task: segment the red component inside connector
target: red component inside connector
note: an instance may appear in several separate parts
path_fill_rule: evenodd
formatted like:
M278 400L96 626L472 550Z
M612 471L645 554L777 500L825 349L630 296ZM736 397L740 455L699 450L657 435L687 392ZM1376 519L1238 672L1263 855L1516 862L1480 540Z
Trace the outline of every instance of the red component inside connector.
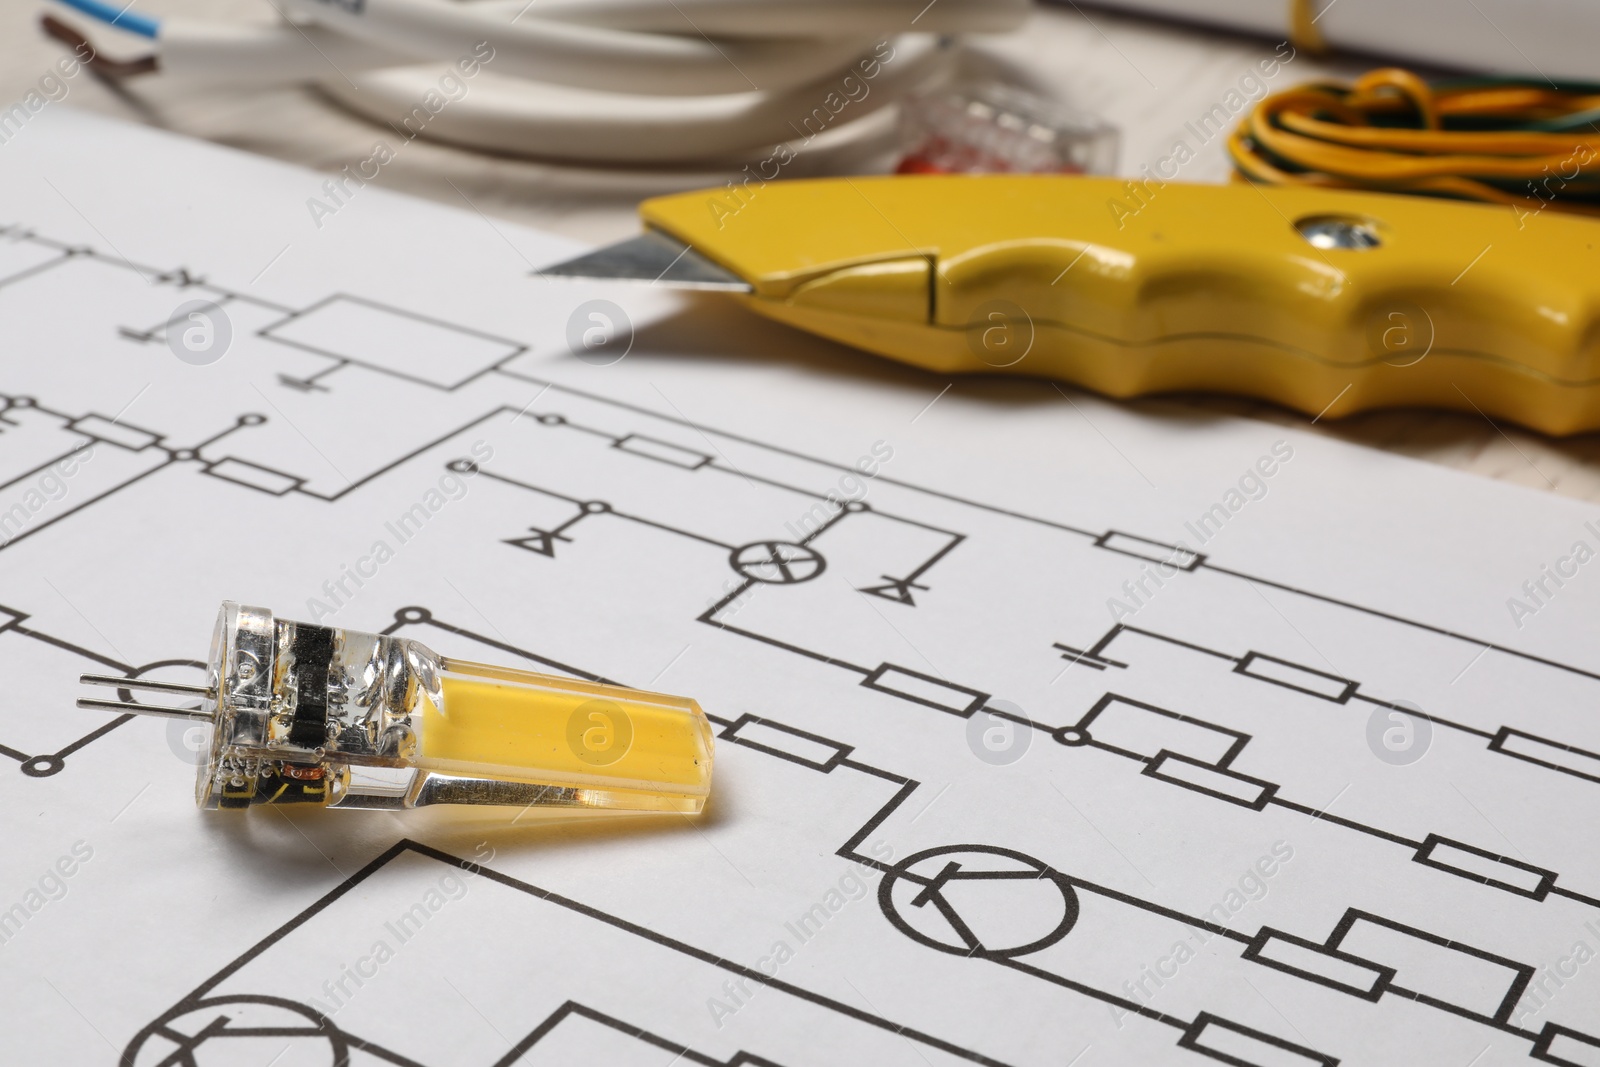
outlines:
M284 777L305 781L321 780L325 774L323 765L309 765L283 764L282 773Z
M965 89L939 90L906 98L901 107L901 141L905 154L895 170L900 174L1064 174L1109 173L1114 169L1117 132L1102 121L1013 87L988 84Z
M971 174L1010 173L1014 171L1011 162L1005 158L985 153L970 147L953 145L942 138L934 138L923 144L915 151L903 157L894 172L901 175L930 174ZM1084 168L1070 163L1064 163L1045 171L1029 169L1028 173L1049 173L1084 174Z

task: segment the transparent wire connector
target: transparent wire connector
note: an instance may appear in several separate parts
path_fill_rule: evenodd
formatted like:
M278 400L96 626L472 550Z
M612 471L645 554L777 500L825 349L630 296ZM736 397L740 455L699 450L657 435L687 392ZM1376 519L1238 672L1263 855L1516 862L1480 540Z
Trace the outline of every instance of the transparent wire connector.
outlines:
M78 707L195 719L209 724L208 755L199 769L195 798L202 809L235 809L267 804L396 810L439 804L505 805L598 812L701 812L709 793L713 756L711 725L694 700L442 657L415 640L277 619L267 608L223 603L213 639L206 687L84 674L83 683L118 688L125 700L79 699ZM165 707L132 701L133 689L199 698L197 707Z
M904 154L896 172L904 174L933 173L1063 173L1108 174L1115 169L1119 138L1117 130L1102 120L1025 91L997 83L916 93L901 103L901 138Z

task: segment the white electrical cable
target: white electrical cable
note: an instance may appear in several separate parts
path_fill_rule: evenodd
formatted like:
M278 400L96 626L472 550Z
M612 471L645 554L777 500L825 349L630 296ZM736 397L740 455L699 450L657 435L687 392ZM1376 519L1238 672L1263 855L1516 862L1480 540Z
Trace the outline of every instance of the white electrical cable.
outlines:
M611 0L539 0L534 8L525 0L481 0L480 8L505 10L508 14L527 13L545 19L648 32L683 33L686 23L710 37L787 37L810 38L828 34L859 34L880 37L904 32L973 33L1005 32L1016 28L1029 6L1026 0L824 0L799 3L780 0Z
M472 83L470 92L429 118L416 102L439 89L439 69L424 65L378 71L351 84L324 82L323 90L354 110L397 125L405 136L416 130L441 140L483 150L607 164L698 162L733 155L747 160L769 146L807 140L864 117L899 99L942 69L952 53L948 41L928 35L908 35L887 41L885 53L893 55L874 78L831 76L780 93L753 92L692 97L652 97L596 92L561 86L541 86L533 93L524 81L484 72Z
M339 34L314 25L252 25L200 22L171 19L164 21L158 41L159 71L193 85L271 85L300 83L358 76L373 69L415 62L414 58L400 55L358 38Z
M137 26L102 0L61 0L84 13L156 39L156 69L196 83L254 85L314 82L349 107L395 129L494 151L611 163L684 162L723 159L812 136L862 118L922 83L941 67L950 35L1008 31L1027 18L1030 0L616 0L268 0L282 18L274 25L250 25L141 17Z
M479 12L476 5L426 0L370 0L350 9L316 0L284 0L291 15L300 15L334 31L369 41L401 55L451 62L470 53L482 41L493 45L495 72L601 91L653 94L698 95L787 88L815 78L820 69L839 68L863 49L859 36L822 36L812 39L751 39L718 41L695 34L641 33L628 30L549 21L530 16L514 21L497 12Z

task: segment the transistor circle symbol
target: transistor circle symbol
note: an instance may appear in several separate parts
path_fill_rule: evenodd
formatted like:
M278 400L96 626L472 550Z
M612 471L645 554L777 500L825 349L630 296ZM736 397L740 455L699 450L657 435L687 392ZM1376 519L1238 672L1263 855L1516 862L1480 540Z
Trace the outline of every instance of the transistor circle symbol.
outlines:
M235 1046L235 1056L259 1041L264 1030L294 1048L293 1063L322 1067L348 1067L351 1059L348 1038L327 1016L295 1001L269 996L231 995L182 1003L134 1037L119 1062L134 1067L159 1064L212 1062L212 1056L195 1057L201 1046L211 1046L223 1062L229 1060L229 1045Z
M1038 860L1011 849L981 845L952 845L916 852L887 871L879 886L879 905L893 926L917 942L954 955L1009 958L1026 955L1054 944L1071 932L1079 916L1079 900L1069 878Z
M815 549L798 543L773 541L750 543L735 549L730 555L730 564L736 572L748 579L768 584L794 584L815 578L825 571L826 561Z

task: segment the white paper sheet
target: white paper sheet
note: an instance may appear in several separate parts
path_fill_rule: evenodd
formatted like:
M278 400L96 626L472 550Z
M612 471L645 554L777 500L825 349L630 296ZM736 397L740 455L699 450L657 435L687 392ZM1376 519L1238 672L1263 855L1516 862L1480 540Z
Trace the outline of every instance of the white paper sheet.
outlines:
M315 222L326 177L52 107L0 150L0 527L0 997L5 1062L262 1065L721 1064L1231 1064L1600 1062L1600 723L1599 516L1592 508L1272 427L1154 405L1135 410L1032 382L947 382L791 333L725 304L618 286L541 283L529 270L574 251L566 242L478 215L354 186ZM75 710L82 670L194 679L222 598L417 638L443 652L693 694L718 722L714 799L703 819L513 827L504 812L196 812L187 727ZM566 341L575 310L597 298L621 305L637 332L620 362L575 358ZM219 304L232 340L213 363L181 345L188 301Z

